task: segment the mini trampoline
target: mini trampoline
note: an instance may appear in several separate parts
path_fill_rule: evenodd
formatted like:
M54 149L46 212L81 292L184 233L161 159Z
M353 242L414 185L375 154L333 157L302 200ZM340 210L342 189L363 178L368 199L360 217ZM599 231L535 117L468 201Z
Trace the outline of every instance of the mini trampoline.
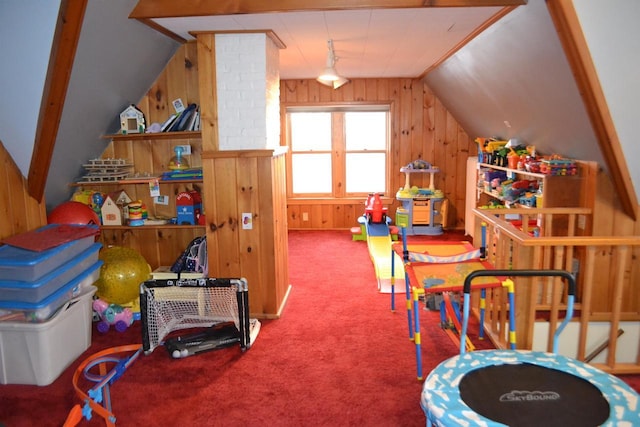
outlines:
M554 334L553 353L518 350L486 350L466 353L464 344L460 345L460 354L441 363L429 375L424 384L421 399L421 406L425 412L427 425L446 426L474 425L491 427L498 426L526 427L531 426L640 426L640 396L622 380L580 361L556 354L559 335L572 317L575 288L574 278L568 272L560 270L496 270L491 271L476 271L467 276L464 285L464 302L462 335L466 336L467 324L469 315L468 304L472 278L485 275L524 276L557 276L565 278L569 283L567 315Z

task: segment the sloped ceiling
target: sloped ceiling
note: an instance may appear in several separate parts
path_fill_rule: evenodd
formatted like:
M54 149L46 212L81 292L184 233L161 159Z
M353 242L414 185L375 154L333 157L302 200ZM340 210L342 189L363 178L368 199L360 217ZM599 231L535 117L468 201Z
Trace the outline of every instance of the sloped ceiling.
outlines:
M557 153L569 157L597 162L604 167L603 158L573 75L544 2L540 0L531 0L526 7L519 7L482 33L441 65L426 76L425 80L429 86L453 114L470 135L487 137L516 138L527 144L535 145L539 151L545 154Z
M101 154L108 142L100 137L105 134L114 133L119 127L119 113L132 103L137 103L148 90L178 48L179 43L139 22L127 18L135 4L136 0L119 0L115 1L88 1L84 21L54 150L45 190L45 197L48 209L68 199L73 191L68 184L78 179L83 173L82 165Z
M6 2L0 2L0 37L3 41L0 49L3 59L0 63L0 86L3 101L0 105L0 139L11 154L14 161L24 176L28 176L38 122L38 118L52 46L53 37L56 27L56 19L59 9L59 3L53 1L40 5L33 2ZM31 37L23 37L27 33Z

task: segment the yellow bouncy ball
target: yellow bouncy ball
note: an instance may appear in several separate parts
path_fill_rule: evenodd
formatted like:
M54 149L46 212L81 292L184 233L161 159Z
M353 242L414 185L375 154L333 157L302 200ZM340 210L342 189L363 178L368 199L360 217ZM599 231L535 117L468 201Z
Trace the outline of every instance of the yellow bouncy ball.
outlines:
M109 303L118 304L125 304L134 301L139 295L139 284L151 278L151 268L143 256L136 251L130 248L114 246L106 249L102 251L99 257L103 262L100 271L100 276L95 285L97 288L96 295Z

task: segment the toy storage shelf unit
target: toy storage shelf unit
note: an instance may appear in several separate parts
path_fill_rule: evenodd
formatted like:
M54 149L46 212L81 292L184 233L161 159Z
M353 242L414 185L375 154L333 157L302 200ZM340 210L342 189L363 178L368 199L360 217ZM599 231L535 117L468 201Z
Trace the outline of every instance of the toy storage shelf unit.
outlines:
M85 195L98 192L118 202L116 208L110 207L111 211L107 211L109 221L100 227L101 233L100 241L105 246L121 246L134 248L142 254L153 269L163 265L171 265L193 239L206 233L205 225L194 223L184 224L178 223L177 206L177 195L185 192L198 191L201 195L205 186L201 175L184 179L175 177L164 179L176 154L176 147L189 146L190 154L183 154L190 168L202 168L202 136L200 131L187 131L175 132L121 134L104 135L103 139L109 141L99 158L103 160L114 159L125 159L129 168L127 176L101 180L96 182L75 182L70 185L76 189L76 194ZM125 218L124 205L121 200L139 201L146 207L148 214L142 225L138 224L131 225ZM156 199L156 190L162 198ZM115 209L119 209L120 215L115 215Z
M443 233L443 228L446 227L446 221L447 201L444 197L442 192L434 189L434 175L439 172L439 168L435 167L424 169L415 169L404 167L399 170L405 174L405 187L399 190L396 195L396 199L402 203L402 208L398 209L399 215L402 219L398 220L398 212L396 223L404 223L407 235L439 235ZM417 173L420 174L430 173L429 189L422 189L412 190L410 184L410 176Z
M199 190L203 182L201 176L195 177L163 179L167 170L176 146L189 145L191 150L188 159L191 167L201 167L201 133L197 131L188 131L184 132L171 132L105 135L103 138L111 141L107 149L103 152L101 162L117 159L126 159L129 169L124 176L114 174L113 178L107 177L94 180L84 178L70 185L83 190L96 190L106 194L123 189L132 200L141 200L148 210L149 215L159 219L146 221L143 227L145 230L189 227L200 232L204 232L204 226L196 224L174 224L160 219L165 218L172 218L176 216L176 204L175 195L183 191ZM123 222L122 224L102 224L104 229L137 231L141 226L130 226ZM151 186L157 182L161 195L166 195L166 204L159 204L150 193Z
M468 170L467 192L475 192L475 195L468 194L467 201L470 205L481 209L510 207L517 208L554 208L593 207L591 193L595 187L598 168L597 163L576 160L573 167L565 172L553 170L548 170L544 173L516 169L484 163L478 163ZM491 182L498 177L502 180L515 181L536 181L540 192L530 191L536 194L514 199L507 194L501 184L493 189ZM557 217L553 222L552 228L538 231L548 236L565 235L568 227L568 218ZM465 215L465 223L469 224L468 229L473 229L474 216L470 213ZM584 233L590 233L591 227L590 221L586 221L584 228ZM538 226L542 225L542 216L538 215ZM475 164L475 158L470 164Z
M492 201L496 203L509 205L514 204L518 207L578 207L583 204L580 199L582 195L581 190L584 179L579 170L581 165L569 175L553 175L514 169L479 162L477 176L477 207L485 206ZM537 195L535 200L528 203L523 203L523 199L512 201L508 200L498 192L491 188L491 178L500 176L514 181L523 180L537 181L541 191Z

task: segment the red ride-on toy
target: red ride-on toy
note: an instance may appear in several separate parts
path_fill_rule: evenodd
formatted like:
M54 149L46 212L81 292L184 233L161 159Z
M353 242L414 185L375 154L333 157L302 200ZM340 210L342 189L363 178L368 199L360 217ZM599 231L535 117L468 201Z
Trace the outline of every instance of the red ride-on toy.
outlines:
M365 203L365 216L369 223L385 223L386 221L387 208L383 206L383 204L379 193L370 193Z

